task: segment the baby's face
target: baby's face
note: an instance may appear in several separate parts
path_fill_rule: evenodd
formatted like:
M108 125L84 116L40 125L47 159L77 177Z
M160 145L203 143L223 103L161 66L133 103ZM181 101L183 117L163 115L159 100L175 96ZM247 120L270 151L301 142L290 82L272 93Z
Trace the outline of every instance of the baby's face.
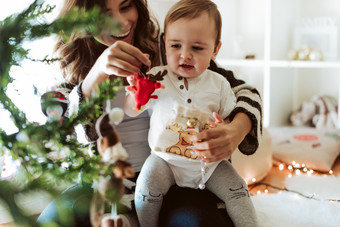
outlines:
M208 68L211 59L215 58L218 52L219 47L216 47L216 37L217 33L215 28L215 24L212 18L205 12L197 18L192 19L184 18L168 24L165 33L165 42L167 63L172 71L176 74L185 78L193 78L198 76Z

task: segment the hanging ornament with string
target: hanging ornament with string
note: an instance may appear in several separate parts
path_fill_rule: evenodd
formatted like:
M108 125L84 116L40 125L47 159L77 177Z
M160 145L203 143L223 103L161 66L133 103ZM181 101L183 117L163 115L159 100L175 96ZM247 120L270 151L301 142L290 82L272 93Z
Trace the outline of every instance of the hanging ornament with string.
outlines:
M156 89L160 89L163 88L161 83L157 81L159 81L163 80L163 76L167 75L167 70L157 72L155 75L146 73L147 69L144 67L142 67L140 73L136 74L135 77L137 82L135 86L131 87L134 91L134 97L136 104L135 109L137 110L141 110L142 106L146 104L151 99L157 99L158 97L159 96L153 94Z
M200 162L201 164L201 171L202 179L200 184L199 185L199 189L204 190L205 188L205 182L206 166L206 161L205 163L203 159L202 158Z
M201 175L202 177L201 182L198 187L200 188L198 189L204 190L205 188L205 182L206 166L206 162L204 162L203 157L200 161L201 167L200 166L201 170ZM195 128L197 125L198 120L196 118L192 118L192 117L188 119L186 124L187 124L188 129L189 128Z
M49 121L63 121L68 106L68 102L66 97L62 92L56 91L45 92L41 97L41 100L40 100L42 111L47 117Z
M100 226L104 227L115 226L130 227L128 220L123 216L117 214L117 201L124 193L123 179L134 177L134 172L130 163L126 162L128 155L121 143L118 134L113 126L119 124L122 120L124 116L122 109L118 108L111 108L111 101L107 99L105 111L107 111L101 115L96 122L96 131L99 137L97 141L97 148L102 157L102 160L105 165L112 165L114 168L113 173L109 176L101 176L99 180L95 185L95 192L91 204L91 224L94 226ZM105 202L111 203L111 214L104 215L104 207ZM113 195L109 191L109 190L117 192L119 194Z

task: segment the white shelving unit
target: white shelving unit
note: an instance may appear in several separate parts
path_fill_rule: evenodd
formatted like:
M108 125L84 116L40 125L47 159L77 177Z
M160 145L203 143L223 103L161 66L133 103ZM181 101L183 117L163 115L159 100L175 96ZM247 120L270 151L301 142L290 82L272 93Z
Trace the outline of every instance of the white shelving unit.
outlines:
M215 0L214 2L218 5L223 18L222 47L216 61L226 68L233 70L235 74L258 89L263 100L264 127L289 125L288 119L291 112L298 109L303 101L307 101L314 95L331 95L340 98L340 2L336 0ZM323 61L296 61L288 60L288 52L294 48L294 27L303 18L324 17L335 18L338 29L338 35L336 51L338 57L331 59L327 58ZM244 60L244 55L255 55L255 60Z
M290 113L299 108L304 101L308 101L314 95L329 95L340 98L340 0L213 0L218 6L221 13L223 22L222 35L222 46L216 61L222 66L233 71L239 77L258 89L263 101L263 122L265 127L274 126L283 126L289 124L288 120ZM338 57L333 59L326 59L322 61L288 61L288 52L294 48L294 27L303 18L314 18L316 17L328 17L336 19L338 34L336 52ZM149 0L149 5L158 19L162 29L165 15L170 7L176 0ZM255 55L255 59L249 60L244 59L245 55ZM340 116L339 118L339 129L340 127Z

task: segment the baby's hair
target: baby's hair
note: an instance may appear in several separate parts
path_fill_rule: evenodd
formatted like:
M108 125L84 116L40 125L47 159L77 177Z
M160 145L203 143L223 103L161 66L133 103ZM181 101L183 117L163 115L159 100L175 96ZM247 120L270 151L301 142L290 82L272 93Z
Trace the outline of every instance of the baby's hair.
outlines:
M221 36L222 21L221 16L216 4L209 0L180 0L173 5L168 12L165 18L164 23L164 31L166 32L167 25L176 21L183 18L192 19L199 17L203 12L207 12L209 16L214 20L216 27L217 34L216 37L216 46L220 42Z

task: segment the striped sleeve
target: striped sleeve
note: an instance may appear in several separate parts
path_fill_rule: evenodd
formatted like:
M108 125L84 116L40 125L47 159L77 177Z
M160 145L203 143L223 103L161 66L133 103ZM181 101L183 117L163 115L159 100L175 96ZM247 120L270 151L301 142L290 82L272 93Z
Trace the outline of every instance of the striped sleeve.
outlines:
M53 89L53 90L62 92L67 98L68 103L67 110L65 114L65 117L69 117L73 115L78 115L79 106L83 100L84 99L81 94L81 88L82 82L81 82L77 85L72 85L68 83L64 83L56 85ZM95 142L98 138L98 136L95 129L95 121L94 121L84 125L82 125L87 142L90 143Z
M246 84L243 80L237 79L234 75L232 71L226 70L220 67L213 61L211 61L209 69L218 73L222 75L227 79L231 86L231 87L235 94L237 100L236 105L234 109L230 115L230 120L232 121L236 114L240 112L245 113L250 119L252 123L252 128L245 138L240 144L238 148L242 153L246 155L250 155L254 153L257 149L259 145L261 139L262 133L262 101L259 93L257 89L253 87Z

